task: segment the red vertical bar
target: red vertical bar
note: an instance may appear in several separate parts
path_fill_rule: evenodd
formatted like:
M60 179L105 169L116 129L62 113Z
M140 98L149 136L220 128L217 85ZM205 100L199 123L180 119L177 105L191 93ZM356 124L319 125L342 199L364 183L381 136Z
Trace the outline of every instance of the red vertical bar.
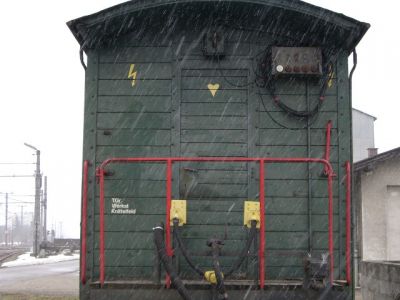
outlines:
M167 162L167 166L166 175L167 179L166 186L166 246L167 254L168 256L172 257L171 240L170 216L171 205L172 193L172 160L168 158ZM167 273L166 280L166 287L169 288L171 283L170 277Z
M264 289L265 273L265 259L264 255L265 243L265 189L264 185L265 175L264 171L265 167L265 163L264 160L260 160L259 180L259 186L260 190L259 191L260 213L260 234L259 257L259 271L260 285L260 289Z
M100 196L100 247L100 254L99 258L100 262L100 284L102 285L104 284L105 276L105 265L104 258L105 260L104 249L104 242L105 238L104 227L104 210L105 212L104 203L104 171L101 167L99 170Z
M82 245L81 246L81 281L83 285L86 283L86 250L87 242L86 238L87 224L87 204L88 182L88 171L89 163L86 159L84 162L83 171L83 179L82 212L81 238Z
M334 275L334 271L333 240L333 186L332 188L333 175L331 171L330 171L328 175L328 236L330 263L330 279L331 283L333 283Z
M346 279L348 284L350 285L351 283L351 166L349 161L347 161L345 165L346 171Z
M326 137L325 154L325 160L329 162L330 160L330 152L331 138L331 134L332 124L331 120L329 120L326 127ZM325 170L324 168L325 174L328 174L329 171L327 166L325 164Z

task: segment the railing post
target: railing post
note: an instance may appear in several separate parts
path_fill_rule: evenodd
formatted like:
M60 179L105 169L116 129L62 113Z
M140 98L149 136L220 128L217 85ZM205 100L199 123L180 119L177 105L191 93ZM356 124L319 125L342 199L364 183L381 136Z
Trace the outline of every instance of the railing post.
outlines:
M260 214L260 234L259 257L259 271L260 285L260 289L264 289L265 273L265 258L264 254L265 244L265 189L264 185L265 175L265 163L263 159L259 159L259 188L260 188L259 192Z

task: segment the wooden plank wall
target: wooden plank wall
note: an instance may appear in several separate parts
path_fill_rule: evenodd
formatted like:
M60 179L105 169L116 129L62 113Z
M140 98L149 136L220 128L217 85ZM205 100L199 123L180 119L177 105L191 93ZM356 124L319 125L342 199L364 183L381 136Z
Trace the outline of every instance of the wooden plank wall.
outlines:
M328 121L333 121L331 161L338 176L334 181L335 264L337 277L343 277L344 190L339 181L343 176L340 169L344 161L350 158L350 116L339 118L338 108L348 114L348 97L342 93L338 102L340 88L336 75L319 114L311 120L310 131L306 127L307 123L288 116L275 106L267 90L246 84L254 80L253 57L267 44L254 34L235 31L230 37L226 49L228 55L219 62L204 58L201 51L201 43L195 39L182 41L177 37L172 45L146 44L146 40L99 52L96 146L96 165L108 157L175 156L292 157L323 157L325 149L325 128ZM268 164L266 168L266 267L267 279L303 278L303 257L311 249L315 255L326 252L328 247L327 186L326 178L322 176L322 167L314 164ZM211 268L211 259L207 254L206 240L211 237L225 238L225 251L221 260L222 266L230 266L244 244L247 234L242 224L244 199L257 199L258 169L256 164L181 163L174 168L174 198L188 197L188 224L182 228L185 243L197 263L204 268ZM106 275L108 279L154 278L154 250L151 228L165 218L165 167L155 164L133 165L113 165L108 168L110 175L106 179ZM277 92L285 104L300 110L314 106L318 98L319 84L313 81L283 79L276 82ZM136 215L111 215L112 198L119 198L136 210ZM252 278L256 277L255 261L251 259L244 264L237 277ZM181 256L177 262L183 278L197 278ZM93 243L93 275L98 277L98 232ZM128 76L131 64L135 64L137 75L134 87ZM94 228L99 229L98 206L96 200ZM220 85L214 97L208 88L210 83ZM184 187L188 178L194 182L189 191ZM341 59L341 70L345 68L345 55ZM190 31L183 36L197 36Z

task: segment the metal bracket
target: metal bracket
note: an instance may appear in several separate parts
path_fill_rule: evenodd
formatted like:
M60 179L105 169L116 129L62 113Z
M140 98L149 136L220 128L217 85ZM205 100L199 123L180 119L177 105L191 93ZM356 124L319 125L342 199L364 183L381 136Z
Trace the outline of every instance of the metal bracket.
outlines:
M256 221L257 223L256 227L260 229L260 202L256 201L245 201L244 204L244 225L248 227L249 229L251 226L251 221Z
M187 201L185 200L173 200L171 201L170 218L170 225L173 225L173 219L178 219L179 221L179 226L183 226L186 222L187 220L186 215L187 207Z

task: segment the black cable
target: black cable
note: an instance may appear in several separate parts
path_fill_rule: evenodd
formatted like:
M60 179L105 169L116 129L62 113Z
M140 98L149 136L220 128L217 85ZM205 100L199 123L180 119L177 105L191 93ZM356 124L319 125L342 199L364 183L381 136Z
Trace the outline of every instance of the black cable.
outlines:
M84 55L83 51L84 53L83 47L81 47L79 53L81 65L82 65L85 71L87 70L87 67L84 61Z
M275 119L267 108L264 102L262 95L260 91L259 90L257 94L258 94L260 98L260 101L265 111L272 121L277 125L285 129L290 130L301 130L305 129L309 126L313 125L317 119L315 116L318 114L316 114L314 115L311 122L309 124L299 128L291 128L286 126Z
M323 77L322 84L320 91L318 102L312 110L304 111L300 111L292 108L283 103L279 96L276 95L274 81L270 79L266 82L265 86L269 91L273 99L275 104L290 115L294 117L303 119L304 118L310 118L319 112L321 106L325 98L326 91L328 84L329 79L329 75L326 71ZM269 75L269 78L272 78L272 75Z
M232 275L235 271L239 269L244 260L248 255L249 251L257 233L257 226L256 228L257 222L255 221L251 221L251 227L248 239L246 245L242 250L238 259L230 269L225 273L224 274L225 277Z
M160 225L153 228L154 236L154 240L158 255L163 264L166 271L168 275L169 275L174 286L178 292L184 300L190 300L192 299L188 291L184 285L182 281L173 267L171 257L168 256L165 248L164 237L164 229L162 225Z
M208 245L211 247L212 251L213 268L216 276L217 283L216 287L218 291L223 297L223 299L228 299L228 295L226 291L224 282L224 278L219 262L219 253L220 249L221 241L213 239L213 240L208 241Z
M179 220L175 219L173 221L173 225L174 231L173 229L173 234L177 241L181 252L188 264L196 273L203 277L204 277L205 272L203 271L194 264L190 258L180 236L179 229Z

